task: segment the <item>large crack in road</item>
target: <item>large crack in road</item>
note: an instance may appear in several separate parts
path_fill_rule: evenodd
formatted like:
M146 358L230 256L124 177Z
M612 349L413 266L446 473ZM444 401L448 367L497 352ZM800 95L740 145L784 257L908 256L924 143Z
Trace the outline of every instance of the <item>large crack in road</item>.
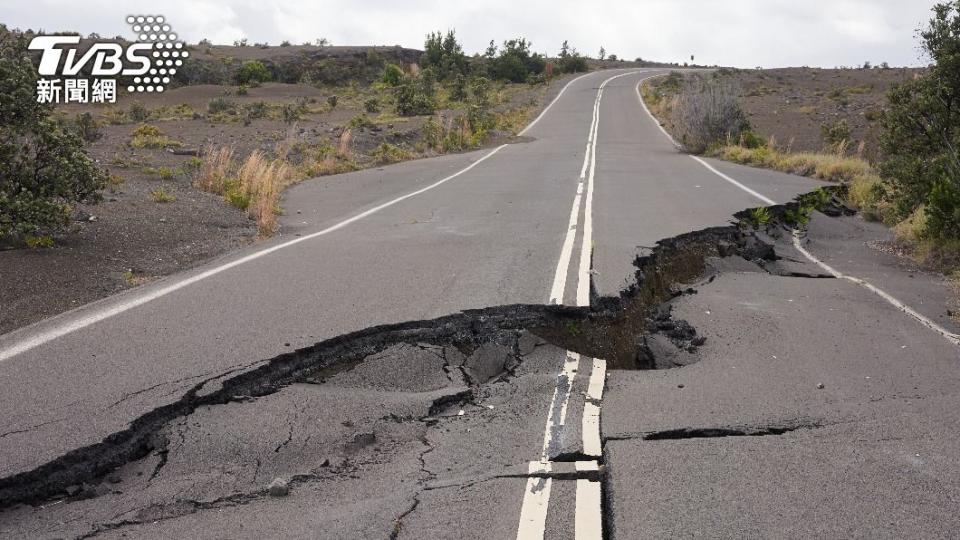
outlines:
M415 488L408 491L388 535L400 534L404 519L417 511L423 492L497 479L530 477L526 467L479 472L465 469L460 477L428 468L427 459L438 443L451 444L449 420L463 415L465 408L496 414L488 400L511 402L519 390L493 384L519 378L518 371L544 348L560 349L607 360L610 369L662 369L680 367L696 360L695 349L707 339L685 321L672 318L670 299L695 292L722 272L750 267L790 277L824 277L792 261L779 258L773 247L791 238L792 218L803 203L769 207L770 222L748 226L748 212L737 214L735 224L692 232L662 241L646 255L635 259L636 281L615 297L592 297L590 308L549 305L507 305L467 311L435 319L378 326L343 335L265 361L255 367L218 374L199 381L177 401L150 411L98 443L75 450L32 470L0 479L0 506L6 513L31 504L40 509L53 504L86 504L100 497L147 489L149 495L127 502L133 506L108 518L92 516L86 535L254 501L270 496L269 480L299 467L299 472L285 474L285 490L356 474L363 467L381 467L395 457L413 453ZM665 436L716 436L715 431L682 428ZM349 393L367 408L359 412L337 404ZM238 419L254 417L265 422L253 430L241 427ZM216 469L217 480L203 479L204 468ZM297 407L273 409L281 398ZM177 468L181 476L166 476L169 468ZM34 527L46 519L41 516L31 520ZM335 429L319 424L336 422Z

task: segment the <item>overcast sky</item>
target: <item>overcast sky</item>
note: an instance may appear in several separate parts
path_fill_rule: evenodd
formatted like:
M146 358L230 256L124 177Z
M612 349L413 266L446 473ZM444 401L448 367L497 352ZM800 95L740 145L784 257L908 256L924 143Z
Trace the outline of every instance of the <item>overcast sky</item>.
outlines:
M532 40L535 50L555 55L564 39L580 51L593 57L601 46L620 57L682 62L694 54L698 63L748 67L860 65L865 61L895 65L923 65L917 45L916 30L928 21L933 0L633 0L584 2L495 0L458 3L448 0L351 0L347 1L301 0L126 0L0 0L0 21L11 27L48 31L69 30L106 35L130 34L123 18L129 14L162 14L182 37L193 43L205 37L216 43L230 43L239 38L276 44L285 39L298 44L324 37L336 45L394 45L421 48L426 32L453 28L468 54L484 50L491 38L499 42L520 35Z

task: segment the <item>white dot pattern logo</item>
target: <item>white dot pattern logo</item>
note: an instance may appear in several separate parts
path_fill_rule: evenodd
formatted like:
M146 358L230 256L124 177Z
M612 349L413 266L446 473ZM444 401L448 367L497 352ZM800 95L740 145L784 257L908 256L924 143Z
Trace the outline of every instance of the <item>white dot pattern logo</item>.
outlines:
M151 54L152 60L147 76L134 77L132 85L127 86L127 91L131 93L140 92L163 92L165 87L171 80L169 76L175 75L176 71L172 66L182 66L182 58L187 58L189 54L184 47L184 43L177 40L178 36L163 16L151 15L128 15L125 20L137 37L139 41L153 44L154 49Z

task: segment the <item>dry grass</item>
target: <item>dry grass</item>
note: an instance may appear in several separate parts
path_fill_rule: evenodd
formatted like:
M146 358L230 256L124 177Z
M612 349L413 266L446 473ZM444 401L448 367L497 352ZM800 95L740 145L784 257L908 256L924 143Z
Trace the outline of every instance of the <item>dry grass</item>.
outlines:
M737 145L728 144L718 147L710 153L715 157L742 164L767 168L783 172L835 182L846 183L852 182L856 178L876 174L870 164L861 158L848 156L837 153L789 153L767 146L756 148L747 148Z
M281 159L267 157L264 153L258 150L254 151L241 163L235 160L233 150L225 147L218 149L210 148L204 155L200 169L194 182L195 187L222 195L230 204L247 211L248 215L257 222L259 235L265 237L270 236L276 231L279 196L281 191L295 179L290 165Z
M221 194L225 191L224 186L233 167L233 149L225 146L218 149L211 147L203 154L199 172L194 181L195 186L205 191Z
M174 196L161 187L151 191L150 195L152 200L157 203L168 203L172 202L176 200L175 196Z

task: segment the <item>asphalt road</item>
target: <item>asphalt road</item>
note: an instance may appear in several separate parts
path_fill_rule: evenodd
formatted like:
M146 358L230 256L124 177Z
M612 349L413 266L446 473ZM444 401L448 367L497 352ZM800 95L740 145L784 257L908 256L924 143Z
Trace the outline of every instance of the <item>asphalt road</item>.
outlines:
M605 523L612 537L667 536L898 536L923 520L882 521L883 515L909 508L930 518L919 536L949 536L959 468L947 459L952 439L943 430L925 431L898 410L877 411L872 401L944 398L910 410L930 424L951 402L957 347L859 284L843 280L776 276L748 266L717 270L719 277L676 301L675 309L709 338L693 366L669 371L612 371L604 378L602 365L540 341L503 350L420 347L393 349L322 380L298 381L261 397L198 408L161 429L167 445L62 498L39 506L22 505L0 512L0 537L114 536L408 538L590 538ZM306 182L287 191L281 237L198 268L0 337L0 483L127 428L134 419L180 399L193 387L202 394L280 354L375 325L432 319L464 310L511 304L589 304L590 294L614 295L633 279L633 259L663 238L730 222L732 213L813 190L815 181L681 155L640 104L636 85L656 70L594 72L572 81L518 142L494 149L417 161ZM845 258L828 261L853 276L875 264L846 223L811 227L810 251L827 261L846 240ZM871 441L866 479L849 453L870 429L894 417L927 445L897 448ZM910 303L940 289L932 276L899 279L903 270L892 267L874 276ZM694 437L650 441L649 434L701 428L743 432L784 427L792 431L763 437ZM836 394L838 380L849 384L862 374L884 373L897 384ZM602 407L603 452L592 450L590 414ZM290 480L291 494L279 499L263 491L274 477ZM927 470L904 454L934 452L939 469ZM777 247L782 255L813 268L803 254L787 245ZM939 325L951 325L932 300L923 307ZM599 474L588 469L602 461L606 468L601 512ZM911 394L905 379L934 385ZM912 492L930 505L900 505ZM838 427L865 418L871 421L851 431ZM867 499L846 507L841 500L859 494Z

